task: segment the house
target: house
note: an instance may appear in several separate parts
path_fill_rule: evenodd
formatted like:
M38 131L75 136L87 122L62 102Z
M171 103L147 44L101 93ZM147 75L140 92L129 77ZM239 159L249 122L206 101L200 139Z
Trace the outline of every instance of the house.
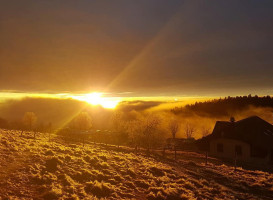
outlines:
M273 125L260 118L256 116L250 117L236 122L234 119L230 121L217 121L213 130L212 134L205 138L209 147L209 154L213 156L230 159L235 159L235 155L238 160L249 162L269 163L273 163Z

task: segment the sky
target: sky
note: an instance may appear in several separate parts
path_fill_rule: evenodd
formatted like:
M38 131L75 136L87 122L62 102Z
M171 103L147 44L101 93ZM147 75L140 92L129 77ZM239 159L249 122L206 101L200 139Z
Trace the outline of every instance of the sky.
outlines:
M269 0L228 1L174 0L107 0L92 1L88 0L59 0L55 1L41 0L0 0L0 92L37 93L87 93L95 91L115 94L117 96L220 96L256 94L265 95L273 95L273 11L273 1Z

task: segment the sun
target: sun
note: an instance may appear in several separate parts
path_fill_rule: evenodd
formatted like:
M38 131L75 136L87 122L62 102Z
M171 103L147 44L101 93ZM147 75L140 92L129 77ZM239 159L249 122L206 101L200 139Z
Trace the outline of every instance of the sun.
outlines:
M78 99L76 100L84 101L92 105L100 105L105 108L112 109L113 109L117 106L120 101L119 99L108 97L103 97L103 93L95 92L91 93L81 95L73 96L71 97L74 99Z
M86 102L87 102L93 105L97 105L101 104L104 100L102 96L102 93L92 92L94 93L86 94L84 97Z

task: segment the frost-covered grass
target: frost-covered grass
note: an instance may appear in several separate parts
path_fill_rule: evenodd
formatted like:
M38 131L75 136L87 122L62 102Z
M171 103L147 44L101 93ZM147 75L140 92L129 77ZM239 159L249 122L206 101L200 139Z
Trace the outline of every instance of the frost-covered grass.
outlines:
M126 148L118 148L111 146L87 144L83 147L82 144L68 144L57 138L50 142L46 136L42 134L37 134L36 140L26 136L21 137L19 132L0 130L0 199L102 199L171 199L171 200L182 199L273 199L273 175L267 172L246 170L239 168L235 173L233 168L225 165L210 164L206 167L203 162L198 162L188 154L184 153L186 159L181 158L178 162L174 162L167 159L163 159L157 156L147 156L144 154L136 154Z

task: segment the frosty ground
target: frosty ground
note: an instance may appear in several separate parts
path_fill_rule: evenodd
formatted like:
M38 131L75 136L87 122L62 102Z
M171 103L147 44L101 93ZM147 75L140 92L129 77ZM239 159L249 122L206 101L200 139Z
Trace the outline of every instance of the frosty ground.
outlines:
M206 166L203 159L195 159L203 156L196 153L183 152L177 161L163 157L157 154L135 153L133 149L108 145L90 143L86 144L67 142L56 136L49 141L47 134L38 133L35 140L30 133L21 135L19 131L0 130L0 199L152 199L248 199L273 199L273 174L267 172L246 170L239 168L235 173L233 167L212 162Z

